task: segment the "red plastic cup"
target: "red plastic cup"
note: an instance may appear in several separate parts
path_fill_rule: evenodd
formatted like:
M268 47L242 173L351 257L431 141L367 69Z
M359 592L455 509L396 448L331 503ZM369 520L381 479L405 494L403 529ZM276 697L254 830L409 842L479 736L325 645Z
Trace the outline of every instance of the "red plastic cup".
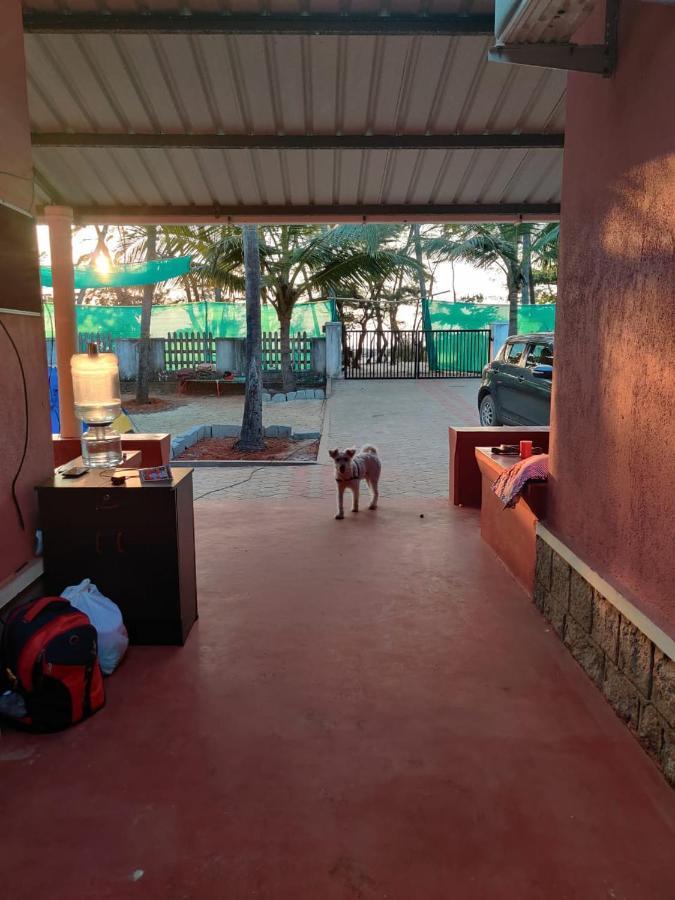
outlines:
M523 459L528 458L532 456L532 452L533 442L530 440L522 440L519 442L520 458Z

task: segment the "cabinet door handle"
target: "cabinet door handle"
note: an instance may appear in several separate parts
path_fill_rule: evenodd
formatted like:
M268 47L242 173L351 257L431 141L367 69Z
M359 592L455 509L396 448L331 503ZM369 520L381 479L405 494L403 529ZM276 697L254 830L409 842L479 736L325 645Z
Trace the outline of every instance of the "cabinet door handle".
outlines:
M118 531L116 537L116 544L117 550L120 554L125 552L124 540L124 536L122 531Z

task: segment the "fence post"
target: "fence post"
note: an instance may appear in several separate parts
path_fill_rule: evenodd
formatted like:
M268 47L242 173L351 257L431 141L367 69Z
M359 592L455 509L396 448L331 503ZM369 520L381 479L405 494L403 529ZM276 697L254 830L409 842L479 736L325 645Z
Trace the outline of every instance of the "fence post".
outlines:
M117 339L112 342L112 350L117 355L119 367L119 376L122 381L136 381L138 373L138 340L134 339Z
M325 368L327 377L335 378L339 378L343 377L342 366L342 322L327 322L325 326L326 333L325 344L325 353L326 361Z
M160 373L164 372L166 368L165 349L165 338L153 338L150 342L151 349L150 354L150 362L151 368L150 375L151 379L156 379Z
M494 359L496 355L508 338L508 322L492 322L489 327L490 327L491 336L490 338L491 346L489 352L489 356L490 360Z
M238 338L218 338L215 340L216 352L216 372L221 373L227 371L237 374L243 374L245 371L245 340Z
M310 364L312 372L323 375L326 373L326 338L322 337L311 337Z

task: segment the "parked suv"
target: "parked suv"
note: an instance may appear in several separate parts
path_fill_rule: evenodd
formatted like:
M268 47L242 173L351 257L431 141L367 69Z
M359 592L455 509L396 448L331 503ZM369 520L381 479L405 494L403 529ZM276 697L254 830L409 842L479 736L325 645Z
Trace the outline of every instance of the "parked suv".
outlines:
M484 426L513 425L548 425L550 421L550 406L554 351L554 339L553 332L510 336L493 361L484 368L478 396L480 423Z

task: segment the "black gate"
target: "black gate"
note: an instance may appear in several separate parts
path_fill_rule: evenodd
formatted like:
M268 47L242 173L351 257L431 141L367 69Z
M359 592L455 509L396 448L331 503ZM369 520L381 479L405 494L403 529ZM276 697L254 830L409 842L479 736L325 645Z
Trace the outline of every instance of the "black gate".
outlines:
M406 330L377 332L373 331L347 331L343 363L345 379L399 379L467 377L480 376L483 368L489 362L491 333L489 329L468 330L418 331Z

